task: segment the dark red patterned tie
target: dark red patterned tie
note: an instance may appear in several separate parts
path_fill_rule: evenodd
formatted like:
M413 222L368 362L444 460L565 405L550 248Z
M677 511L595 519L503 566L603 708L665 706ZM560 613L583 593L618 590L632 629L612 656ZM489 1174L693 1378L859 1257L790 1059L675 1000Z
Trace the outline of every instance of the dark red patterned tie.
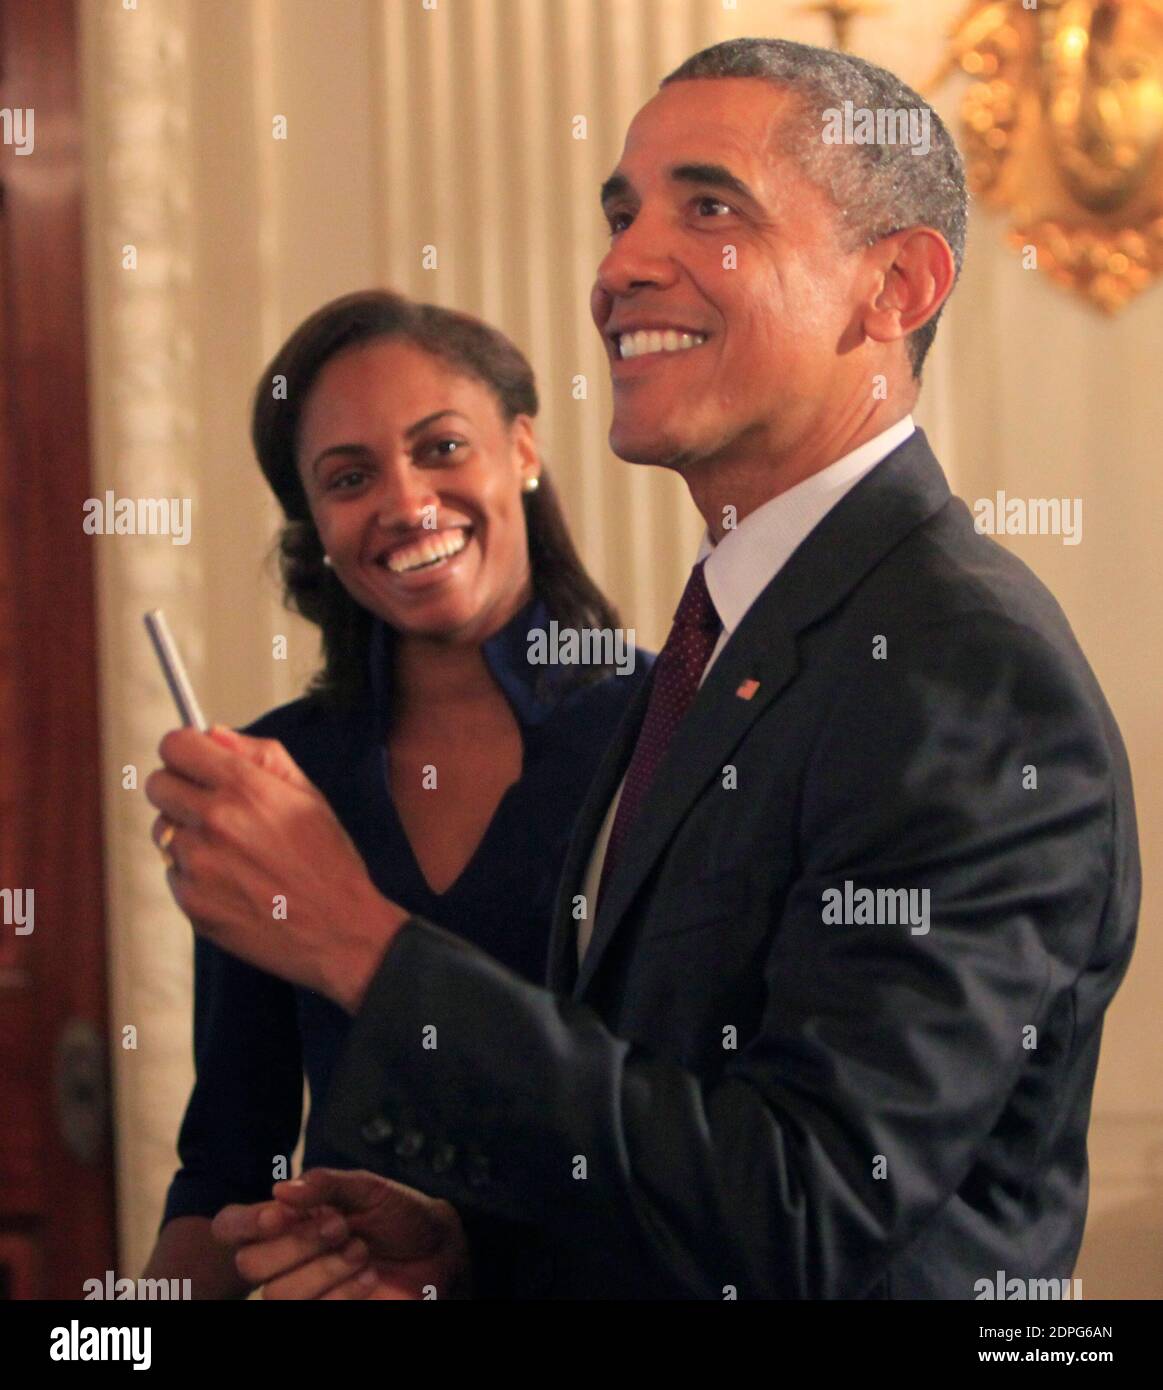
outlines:
M721 625L708 590L701 560L693 569L675 614L673 625L656 663L650 697L624 783L607 846L598 891L599 905L615 862L680 721L696 695L704 668L717 640Z

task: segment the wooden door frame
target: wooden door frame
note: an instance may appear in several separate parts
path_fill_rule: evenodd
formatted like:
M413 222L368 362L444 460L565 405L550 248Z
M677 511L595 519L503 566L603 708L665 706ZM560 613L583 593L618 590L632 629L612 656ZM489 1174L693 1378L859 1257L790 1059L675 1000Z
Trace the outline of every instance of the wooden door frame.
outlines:
M4 926L0 1005L8 1079L18 1092L13 1143L0 1144L0 1241L10 1260L23 1248L28 1264L12 1266L10 1293L78 1299L84 1278L115 1268L115 1221L107 998L95 576L92 542L82 531L83 503L92 491L88 426L80 79L77 0L4 0L0 7L0 106L33 108L34 148L26 157L0 144L0 635L0 765L5 785L0 801L0 883L35 890L35 931L12 941ZM72 1033L97 1037L87 1075L72 1084L97 1090L90 1123L68 1141L58 1118L61 1087L70 1083L61 1044Z

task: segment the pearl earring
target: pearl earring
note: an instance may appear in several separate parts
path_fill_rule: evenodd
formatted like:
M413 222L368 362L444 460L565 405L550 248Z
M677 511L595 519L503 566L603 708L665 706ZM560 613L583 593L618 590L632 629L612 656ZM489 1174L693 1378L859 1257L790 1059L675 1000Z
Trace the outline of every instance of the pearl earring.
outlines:
M533 493L539 488L540 480L538 475L532 475L524 479L521 490L525 493Z
M330 555L325 553L322 558L322 562L325 567L331 568L333 563Z

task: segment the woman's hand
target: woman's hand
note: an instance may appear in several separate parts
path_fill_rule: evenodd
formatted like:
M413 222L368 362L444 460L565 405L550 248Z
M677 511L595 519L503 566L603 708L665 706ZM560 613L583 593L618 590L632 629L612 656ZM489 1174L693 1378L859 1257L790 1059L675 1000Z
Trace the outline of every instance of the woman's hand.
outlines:
M274 1185L274 1202L224 1208L215 1219L212 1230L217 1240L237 1248L236 1265L244 1280L262 1286L264 1299L367 1299L398 1300L469 1296L469 1254L464 1228L452 1205L370 1172L321 1169L307 1170L300 1179Z
M322 796L277 741L251 738L218 728L207 735L184 728L166 735L159 750L166 767L152 772L144 787L149 800L161 813L152 830L155 844L170 825L167 848L173 862L166 875L174 898L199 933L240 958L282 978L324 994L352 1013L357 1012L371 977L406 914L377 892L355 847Z

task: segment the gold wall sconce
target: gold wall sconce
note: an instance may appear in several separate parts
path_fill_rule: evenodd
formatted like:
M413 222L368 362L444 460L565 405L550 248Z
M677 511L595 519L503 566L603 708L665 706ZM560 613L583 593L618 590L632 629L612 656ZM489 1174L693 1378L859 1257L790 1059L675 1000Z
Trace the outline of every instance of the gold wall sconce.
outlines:
M1163 270L1163 0L973 0L951 35L947 57L928 90L958 69L972 79L962 101L963 147L971 187L987 204L1009 210L1012 227L1006 239L1033 265L1109 314L1121 309Z

